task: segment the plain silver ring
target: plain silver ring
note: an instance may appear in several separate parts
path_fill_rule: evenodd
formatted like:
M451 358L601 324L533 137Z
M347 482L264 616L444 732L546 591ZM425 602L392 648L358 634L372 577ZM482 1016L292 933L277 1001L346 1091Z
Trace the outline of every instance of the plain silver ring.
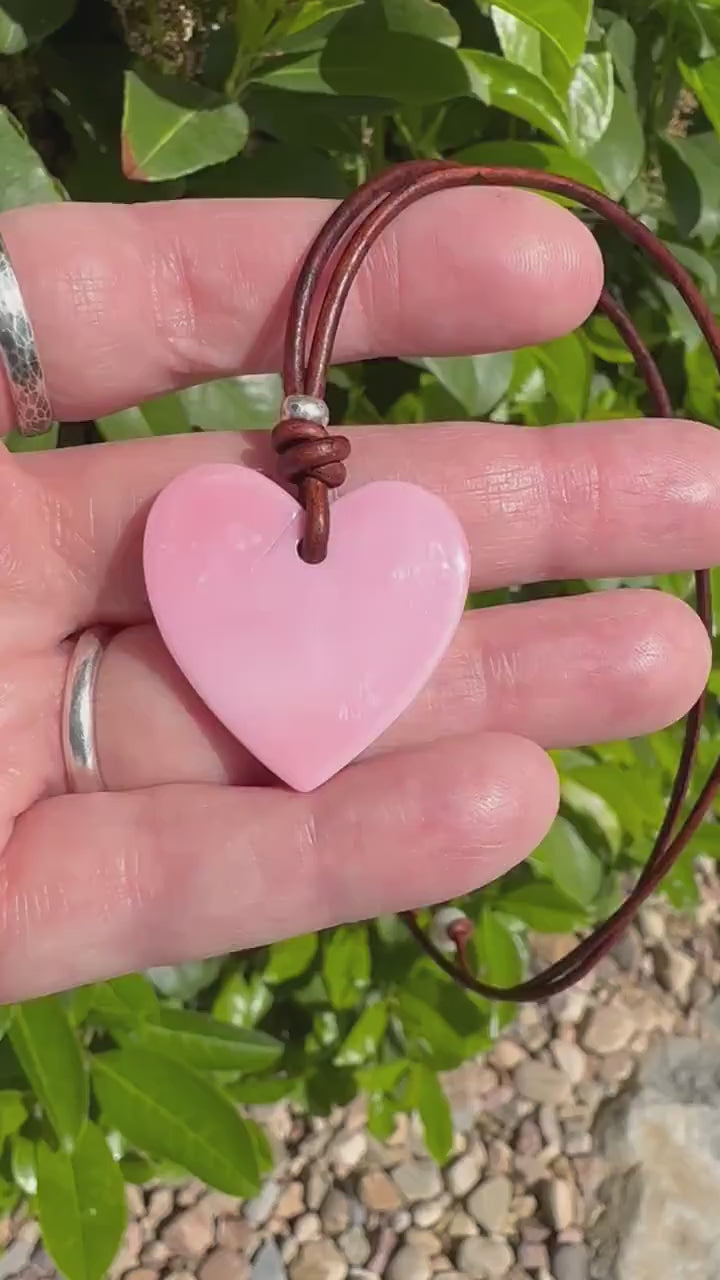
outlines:
M95 737L95 691L100 663L112 633L108 627L93 627L81 632L69 661L64 692L62 714L62 746L68 789L76 794L106 791L98 759Z
M53 415L37 347L33 328L5 242L0 234L0 356L5 367L16 414L18 431L24 436L34 436L47 432L53 424Z

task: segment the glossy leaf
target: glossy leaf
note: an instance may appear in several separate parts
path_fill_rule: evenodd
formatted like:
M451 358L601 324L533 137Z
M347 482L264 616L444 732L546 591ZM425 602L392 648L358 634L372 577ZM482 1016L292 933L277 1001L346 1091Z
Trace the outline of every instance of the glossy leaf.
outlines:
M261 1020L273 1003L273 994L262 976L256 973L247 976L239 971L228 975L216 997L212 1007L213 1017L221 1021L230 1023L237 1027L252 1028Z
M10 1156L12 1175L17 1186L29 1197L35 1196L37 1189L37 1169L36 1144L28 1137L17 1133L12 1136L10 1151Z
M6 108L0 106L0 212L32 204L56 202L62 198L61 191L46 169L18 123Z
M98 1055L92 1060L94 1087L105 1120L118 1128L137 1149L178 1164L197 1177L230 1194L243 1196L256 1194L259 1186L257 1163L253 1144L244 1122L230 1101L212 1084L183 1063L144 1048L133 1047Z
M679 66L684 79L689 88L696 94L716 134L720 137L720 56L702 62L699 66L689 66L680 58Z
M453 1127L452 1116L448 1100L435 1072L425 1066L415 1066L414 1071L416 1078L417 1108L422 1124L425 1144L429 1153L438 1164L444 1164L451 1152L453 1143Z
M220 96L192 83L144 70L140 74L132 70L126 73L122 133L122 169L127 178L147 182L176 178L213 164L218 164L237 154L244 147L248 134L248 121L245 112L237 103L224 101Z
M282 1055L283 1047L277 1040L261 1031L245 1029L217 1019L205 1013L188 1009L163 1009L152 1019L137 1024L131 1034L132 1041L150 1049L177 1057L190 1066L205 1070L258 1072L265 1070L277 1062Z
M584 54L576 67L568 93L568 104L571 136L574 147L580 154L588 154L591 148L600 141L611 123L614 101L614 81L612 59L608 52Z
M383 1002L378 1002L365 1008L350 1030L334 1058L335 1065L346 1066L358 1066L374 1058L377 1054L384 1037L388 1019L387 1005Z
M570 178L600 190L603 185L599 176L585 158L577 156L554 144L537 141L518 141L510 140L506 142L481 142L462 149L455 154L455 159L463 163L485 165L503 165L532 168Z
M310 966L318 950L319 938L317 934L311 933L281 941L270 946L268 960L263 975L266 981L275 984L291 980L303 974Z
M146 436L176 434L190 431L190 423L179 395L173 393L97 419L97 426L100 433L106 440L119 440L141 438Z
M36 44L64 24L71 16L75 8L76 0L6 0L0 6L0 55L10 55L24 52L31 45Z
M608 194L616 200L621 199L640 173L645 158L645 138L640 117L636 108L626 94L616 88L614 92L612 115L605 131L586 153L586 158L599 175Z
M88 1124L72 1153L52 1150L44 1141L37 1146L37 1202L44 1245L60 1270L73 1280L100 1280L106 1276L125 1229L126 1209L122 1174L111 1154L102 1131L95 1124Z
M505 987L513 986L523 979L523 958L518 941L503 919L495 911L485 907L480 914L478 925L473 941L478 970L485 980L496 986Z
M261 429L272 428L277 421L282 399L282 383L277 374L264 374L216 380L181 391L177 395L187 419L194 426L219 431Z
M584 914L581 908L554 885L540 881L503 892L496 905L505 914L516 917L538 932L571 932L582 922Z
M154 989L146 977L140 974L133 974L96 984L92 990L91 1007L109 1020L131 1025L144 1018L157 1016L160 1011L160 1006Z
M497 404L509 387L513 368L513 352L500 352L486 355L459 357L426 358L421 362L451 394L469 417L474 418L484 416Z
M676 220L679 235L686 239L696 236L708 247L714 243L720 234L720 141L713 132L691 134L687 137L666 137L660 141L660 153L665 187Z
M334 1009L341 1010L356 1007L369 982L371 963L367 928L363 925L342 926L323 938L323 974L330 1001Z
M587 29L592 8L592 0L498 0L493 7L506 11L532 27L553 43L570 66L575 66L584 50Z
M191 961L175 966L162 966L149 969L146 974L156 991L171 1000L190 1000L211 985L219 974L223 960L219 958L200 961Z
M0 1149L8 1137L14 1134L21 1128L28 1116L28 1112L23 1095L19 1091L9 1090L0 1092Z
M487 105L503 110L526 121L563 145L567 145L570 137L567 116L563 102L542 79L522 67L513 65L495 54L474 49L459 51L467 71L471 93Z
M16 1005L9 1033L13 1049L28 1079L64 1150L71 1150L82 1130L88 1113L89 1094L88 1077L76 1033L63 1005L57 997L47 997Z
M530 860L535 869L548 877L569 897L576 900L583 907L589 906L599 891L603 875L602 864L583 839L574 825L564 817L557 817L550 830L532 855Z
M318 67L324 81L334 92L345 95L367 95L400 103L422 105L444 102L466 93L468 89L468 77L458 53L446 44L401 31L383 30L381 38L361 21L357 23L349 21L355 16L353 10L347 19L331 33L320 57Z

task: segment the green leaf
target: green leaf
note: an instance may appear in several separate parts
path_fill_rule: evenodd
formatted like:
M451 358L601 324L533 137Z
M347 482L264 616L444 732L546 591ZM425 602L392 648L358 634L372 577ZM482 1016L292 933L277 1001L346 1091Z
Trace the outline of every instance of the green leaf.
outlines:
M147 976L155 989L168 999L184 1001L191 1000L215 981L220 971L222 964L222 958L216 958L200 961L192 961L176 966L159 966L147 970Z
M601 177L605 189L612 198L619 200L626 192L641 171L645 154L645 139L641 120L635 107L628 96L619 89L615 89L612 113L607 129L586 153L586 158Z
M397 1107L395 1103L383 1093L374 1092L369 1095L368 1106L368 1130L373 1137L382 1142L387 1140L392 1134L395 1128L395 1122Z
M18 123L5 107L0 106L0 212L33 204L54 202L62 199L62 194Z
M564 104L547 83L524 68L510 63L500 56L479 50L470 49L459 51L468 73L472 94L488 105L521 118L564 145L569 143L569 127Z
M125 1230L126 1212L123 1178L100 1128L88 1123L72 1154L53 1150L42 1141L37 1147L37 1200L43 1243L60 1270L72 1280L102 1280L107 1274Z
M407 1056L415 1061L420 1061L439 1070L452 1069L458 1066L469 1056L465 1038L458 1034L439 1010L407 989L399 989L397 1005L398 1014L405 1037Z
M0 55L10 55L23 52L31 45L39 42L63 25L71 16L75 8L76 0L6 0L0 7Z
M581 908L554 885L546 882L535 882L502 893L497 902L497 908L507 915L517 917L538 932L572 932L583 920L584 914Z
M319 69L324 82L338 94L370 96L406 104L426 105L452 100L468 92L468 78L462 61L454 49L445 44L402 31L384 30L380 37L362 21L351 22L355 15L354 9L331 33L319 59Z
M205 430L225 431L272 428L277 421L282 401L282 382L277 374L265 374L221 379L186 389L176 394L190 423Z
M720 136L720 56L708 60L695 67L687 65L682 59L678 59L678 65L685 82L696 95L716 134Z
M178 1057L190 1066L203 1070L258 1072L271 1066L282 1056L283 1048L280 1042L263 1032L241 1028L219 1020L205 1013L187 1009L163 1009L154 1019L138 1023L130 1034L131 1041L149 1049Z
M37 1171L36 1148L35 1143L28 1137L16 1132L11 1141L10 1155L12 1175L17 1186L28 1196L33 1197L37 1191Z
M145 402L140 405L104 416L96 420L98 430L105 440L120 440L159 435L178 434L190 431L190 424L181 399L177 393L171 393Z
M603 871L601 863L582 838L574 825L563 817L557 817L550 830L530 858L530 862L538 871L547 876L562 890L565 895L574 899L583 907L589 906L594 900L600 889L603 877Z
M614 100L614 83L612 59L609 53L605 52L584 54L576 67L568 93L568 103L571 135L575 149L581 154L586 154L603 137L611 122Z
M262 976L256 973L247 976L239 971L228 975L216 997L212 1007L213 1017L238 1027L250 1028L256 1025L268 1011L273 1002L273 994Z
M254 1147L245 1123L227 1097L202 1076L180 1062L144 1048L132 1047L95 1056L92 1063L95 1092L106 1121L119 1129L134 1147L151 1155L172 1161L204 1181L232 1195L253 1196L260 1187Z
M310 933L272 944L269 949L268 961L263 976L267 982L276 984L291 980L303 974L310 966L318 950L319 940L317 933Z
M28 1116L27 1108L23 1100L23 1096L19 1091L9 1090L0 1092L0 1149L4 1145L5 1140L21 1128Z
M248 134L248 118L241 107L198 85L144 69L140 72L126 71L122 133L122 168L126 177L138 181L159 181L178 177L224 161L235 155L244 147Z
M611 853L615 855L619 853L622 841L622 826L616 812L604 797L584 786L576 775L574 778L561 777L561 792L563 804L573 811L581 819L590 821L601 835Z
M473 946L477 959L477 963L485 980L496 986L505 987L514 986L523 979L523 959L518 940L501 918L491 909L484 907L481 911L477 929L473 937Z
M452 1116L448 1100L435 1072L426 1066L416 1065L413 1069L417 1094L417 1109L422 1123L425 1143L428 1152L437 1163L443 1165L447 1160L453 1147L453 1127Z
M553 419L569 422L582 420L586 414L591 383L592 363L587 346L579 333L571 333L534 349L538 360L545 372L546 391L555 399Z
M570 66L574 66L579 60L585 46L586 34L592 9L592 0L498 0L492 8L506 11L538 31L556 47Z
M454 154L454 159L462 163L484 165L509 165L515 167L532 168L570 178L596 189L602 189L602 183L599 176L586 159L572 154L561 147L551 143L509 140L505 141L477 143L462 149Z
M667 196L675 217L679 235L685 239L697 236L707 248L720 236L720 142L713 132L705 132L683 137L666 137L660 140L660 155Z
M71 1150L82 1131L88 1113L89 1093L88 1079L79 1042L67 1012L57 997L47 997L16 1005L9 1035L15 1053L36 1094L38 1101L47 1115L64 1150Z
M380 41L385 40L387 32L405 33L454 46L460 43L460 28L444 4L431 0L362 0L361 4L346 21L353 33L363 29Z
M131 974L105 982L94 984L91 1007L111 1020L133 1024L142 1019L155 1016L160 1012L160 1006L155 991L148 979L140 974Z
M334 1009L342 1010L355 1007L369 984L371 964L367 926L362 925L340 926L323 939L323 974L330 1001Z
M352 1027L333 1060L337 1066L358 1066L375 1058L385 1034L388 1018L387 1004L381 1001L366 1007Z
M506 393L511 381L513 366L513 352L499 352L485 355L457 357L426 358L418 362L434 375L445 389L450 392L470 417L480 417L490 411Z

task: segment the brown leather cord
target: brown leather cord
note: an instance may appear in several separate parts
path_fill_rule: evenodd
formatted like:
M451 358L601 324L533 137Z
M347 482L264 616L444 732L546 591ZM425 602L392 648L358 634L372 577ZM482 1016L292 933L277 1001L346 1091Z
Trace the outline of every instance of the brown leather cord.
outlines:
M474 184L532 189L567 198L603 217L642 250L677 289L700 327L720 371L720 333L711 310L688 273L658 238L622 207L601 193L558 175L527 169L459 165L451 161L433 160L399 164L359 188L337 207L313 242L301 268L292 299L286 335L283 371L285 394L323 398L327 372L343 308L354 279L374 242L405 208L430 192ZM509 1001L537 1001L562 991L588 973L615 942L685 848L709 810L720 786L719 758L684 823L676 829L688 793L699 742L705 702L704 694L688 714L682 750L665 816L643 872L625 902L564 958L530 979L505 990L484 982L470 971L467 956L467 924L448 930L455 945L456 959L446 956L423 931L413 910L401 916L424 950L457 982L485 998ZM330 527L329 489L343 484L350 445L347 437L330 435L323 426L287 419L276 426L272 439L280 457L282 478L297 484L306 515L301 555L311 563L321 562L326 553ZM596 309L610 320L632 354L657 417L673 417L671 401L655 361L629 316L610 292L604 288ZM695 571L696 610L712 636L712 607L708 569Z

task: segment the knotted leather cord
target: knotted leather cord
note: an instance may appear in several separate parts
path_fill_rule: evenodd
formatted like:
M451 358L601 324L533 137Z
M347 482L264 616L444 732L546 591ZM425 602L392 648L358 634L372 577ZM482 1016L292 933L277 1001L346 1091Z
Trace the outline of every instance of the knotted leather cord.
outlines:
M402 210L432 191L477 184L533 189L564 197L601 215L640 248L675 286L700 327L720 372L720 332L710 308L688 273L653 233L608 196L569 179L529 169L461 165L444 159L399 164L360 187L337 207L314 240L302 265L291 302L285 341L283 376L286 395L302 394L321 398L344 303L358 271L373 243ZM687 717L684 741L664 819L643 872L625 902L567 955L540 974L509 988L498 988L477 978L469 969L466 952L467 933L459 929L455 938L457 961L444 954L423 931L413 910L401 914L412 934L437 964L460 984L486 998L516 1002L541 1001L565 989L587 974L613 945L673 865L705 817L720 786L720 757L716 762L700 794L681 828L675 830L691 781L700 736L706 694L702 695ZM328 489L343 483L350 446L346 437L331 435L322 427L290 419L278 424L272 437L283 458L283 475L296 481L306 514L301 555L314 564L325 557L330 521ZM596 309L611 321L632 354L645 384L656 416L673 417L670 398L655 361L627 313L609 291L604 288ZM712 612L709 571L695 570L695 608L712 637Z

